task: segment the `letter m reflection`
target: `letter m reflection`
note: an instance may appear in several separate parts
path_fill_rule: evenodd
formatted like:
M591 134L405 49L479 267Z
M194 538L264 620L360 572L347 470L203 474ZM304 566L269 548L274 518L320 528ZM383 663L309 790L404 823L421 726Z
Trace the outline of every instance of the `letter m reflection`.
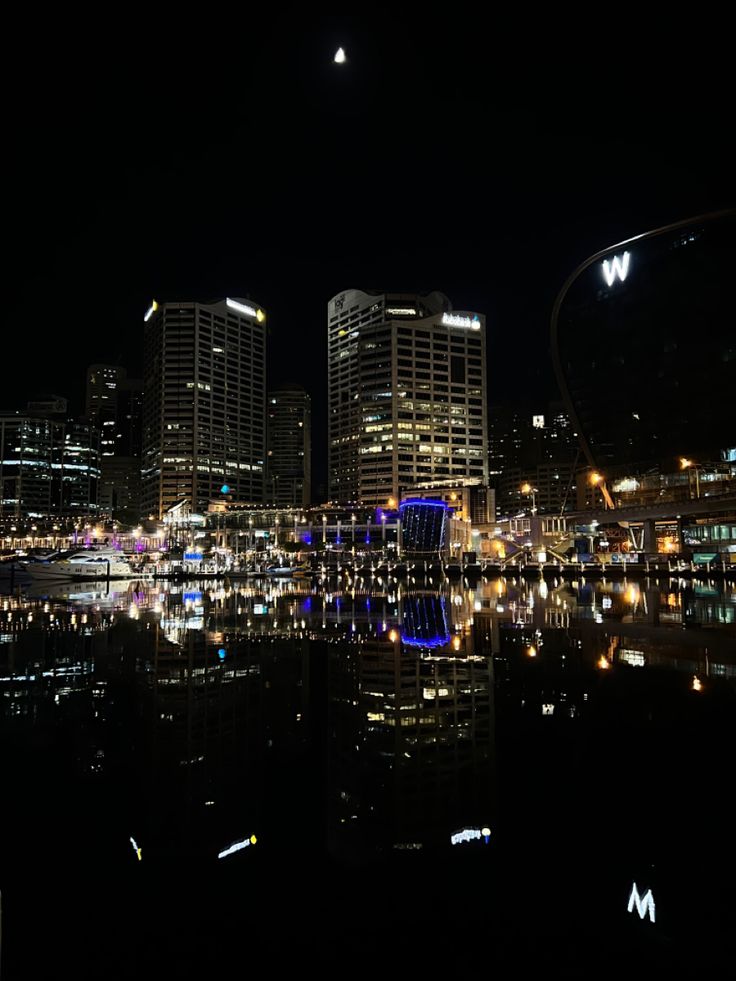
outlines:
M623 282L626 278L629 270L630 252L624 252L623 257L616 256L610 261L604 260L602 264L604 277L608 286L611 287L614 283L617 277Z
M636 884L634 882L628 903L628 912L631 913L635 905L641 919L645 918L648 912L651 923L655 923L655 905L651 890L649 890L640 898Z

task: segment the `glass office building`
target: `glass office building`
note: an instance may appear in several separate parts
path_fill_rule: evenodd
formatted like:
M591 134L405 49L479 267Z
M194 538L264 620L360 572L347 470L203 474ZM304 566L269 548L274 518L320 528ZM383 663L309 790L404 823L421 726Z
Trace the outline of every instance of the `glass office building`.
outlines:
M694 461L703 468L722 464L736 441L736 317L732 275L736 265L735 212L731 211L672 225L637 237L592 256L573 273L557 300L552 328L552 351L559 385L588 466L605 474L609 482L655 473L673 473Z

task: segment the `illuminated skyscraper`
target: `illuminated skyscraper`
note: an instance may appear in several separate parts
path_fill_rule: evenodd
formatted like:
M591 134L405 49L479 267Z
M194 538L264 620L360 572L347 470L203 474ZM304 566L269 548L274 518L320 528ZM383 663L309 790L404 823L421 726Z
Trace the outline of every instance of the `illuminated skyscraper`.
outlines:
M194 510L206 508L208 501L226 494L241 502L262 503L264 499L266 354L266 312L253 301L239 297L205 302L189 301L153 304L145 316L145 359L142 474L143 480L143 509L160 517L176 502L188 498Z
M421 481L477 479L488 483L487 447L485 321L484 315L453 310L444 294L381 294L349 289L332 298L328 303L329 498L342 502L357 500L370 505L386 505L392 498L398 501L401 491Z
M102 511L110 513L125 509L140 510L141 428L141 417L143 393L142 379L128 379L125 367L96 364L88 367L86 391L86 415L100 430L101 470L99 504Z
M268 458L266 495L268 502L277 506L301 508L311 504L311 398L300 385L285 384L268 392L267 423Z

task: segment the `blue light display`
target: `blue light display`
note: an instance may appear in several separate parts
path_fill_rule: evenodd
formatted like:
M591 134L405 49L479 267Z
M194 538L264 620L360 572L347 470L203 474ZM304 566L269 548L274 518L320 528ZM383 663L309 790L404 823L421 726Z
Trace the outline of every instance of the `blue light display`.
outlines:
M227 652L225 648L221 648L219 649L218 650L218 655L220 659L220 660L224 660L227 656Z
M445 597L429 594L406 597L403 604L403 628L401 632L401 641L408 646L436 648L449 644L451 638L447 623Z
M449 509L443 501L410 498L402 502L399 508L404 549L407 555L428 557L438 555L444 544L447 516Z

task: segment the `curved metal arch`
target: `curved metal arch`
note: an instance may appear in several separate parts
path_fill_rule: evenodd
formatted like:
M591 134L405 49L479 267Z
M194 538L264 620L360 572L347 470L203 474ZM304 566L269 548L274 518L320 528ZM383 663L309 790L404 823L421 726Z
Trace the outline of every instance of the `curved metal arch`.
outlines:
M558 322L560 310L568 291L579 276L594 263L632 243L648 239L702 222L713 221L729 216L736 215L736 209L730 208L692 217L629 238L597 252L582 263L573 271L565 282L554 303L551 319L551 354L555 373L560 391L572 423L578 435L579 442L591 469L598 469L592 450L584 433L569 391L568 385L562 369L559 347L559 326Z

